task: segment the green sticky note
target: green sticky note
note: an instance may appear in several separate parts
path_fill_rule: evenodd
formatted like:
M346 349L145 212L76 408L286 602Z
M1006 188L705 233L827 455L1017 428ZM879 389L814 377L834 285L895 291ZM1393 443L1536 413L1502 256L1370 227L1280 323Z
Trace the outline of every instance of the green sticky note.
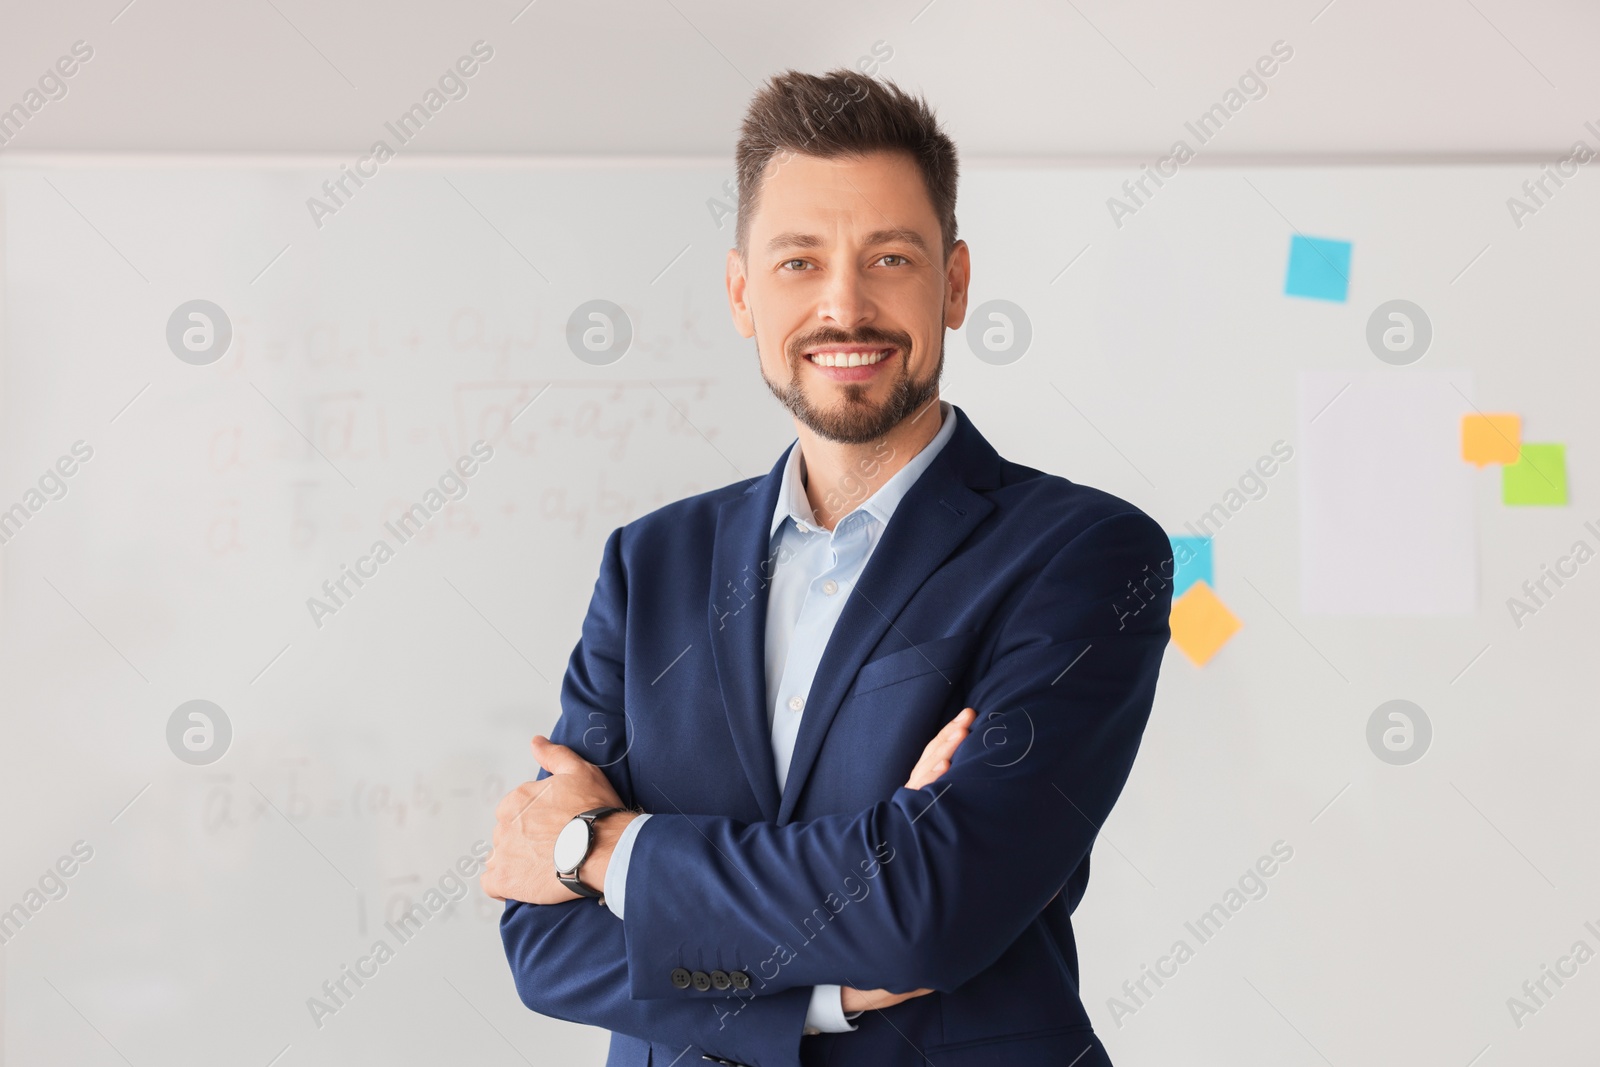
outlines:
M1567 501L1567 481L1564 443L1522 443L1517 461L1502 467L1502 499L1506 505L1565 505Z

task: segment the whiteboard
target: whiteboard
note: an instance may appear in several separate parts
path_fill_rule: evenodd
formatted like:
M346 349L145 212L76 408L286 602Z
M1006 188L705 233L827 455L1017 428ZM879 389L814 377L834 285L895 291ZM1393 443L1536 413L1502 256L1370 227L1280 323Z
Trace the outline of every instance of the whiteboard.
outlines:
M558 691L611 529L678 498L765 473L795 434L729 320L721 276L732 233L730 167L393 161L316 225L305 202L339 174L337 161L107 161L5 164L2 509L15 503L80 442L93 451L0 550L4 909L59 881L3 950L6 1062L257 1064L603 1062L605 1033L536 1016L518 1002L497 936L498 907L470 885L330 1016L307 1004L489 835L495 801L534 771L526 741L555 724ZM1570 505L1506 508L1494 469L1475 474L1476 612L1421 619L1309 615L1300 611L1300 468L1290 460L1215 534L1215 591L1243 626L1203 669L1170 647L1138 764L1096 846L1090 890L1075 916L1086 1008L1118 1063L1454 1062L1570 1060L1600 1009L1600 963L1590 963L1516 1021L1506 1003L1581 940L1600 950L1592 818L1597 809L1594 639L1600 565L1582 568L1518 627L1505 602L1590 532L1597 376L1589 309L1597 283L1595 182L1579 175L1516 227L1505 204L1536 167L1188 167L1116 225L1107 205L1136 167L969 167L962 184L959 234L973 246L973 306L1004 300L1025 312L1032 341L1014 362L980 359L968 329L948 332L944 393L1006 457L1128 498L1180 535L1279 441L1294 443L1302 373L1459 372L1480 410L1521 412L1526 439L1566 443ZM494 455L331 615L306 607L481 440ZM1294 233L1352 242L1346 302L1285 296L1285 259ZM1400 297L1426 308L1435 337L1414 368L1380 364L1364 341L1372 309ZM1433 736L1423 759L1393 766L1368 748L1368 719L1391 699L1424 708ZM568 316L593 299L624 309L634 340L615 363L586 363L567 344ZM223 308L234 335L221 359L195 366L168 346L168 319L193 299ZM232 737L215 763L184 763L168 742L174 712L195 699L223 709ZM1275 873L1204 942L1189 929L1276 848ZM1192 957L1158 965L1184 939Z

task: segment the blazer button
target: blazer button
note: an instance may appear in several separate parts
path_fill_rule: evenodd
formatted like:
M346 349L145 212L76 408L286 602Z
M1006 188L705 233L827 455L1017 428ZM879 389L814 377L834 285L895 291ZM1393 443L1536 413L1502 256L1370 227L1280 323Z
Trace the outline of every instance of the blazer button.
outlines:
M721 991L728 989L731 984L731 979L727 972L720 970L715 970L710 973L710 978L714 988Z
M744 990L750 987L750 979L747 973L740 970L736 970L728 974L732 985L735 989Z
M705 972L697 970L692 972L691 977L694 988L699 991L708 991L711 987L711 977Z
M691 983L691 976L688 970L680 967L674 969L671 973L671 981L674 987L678 989L685 989L689 987Z

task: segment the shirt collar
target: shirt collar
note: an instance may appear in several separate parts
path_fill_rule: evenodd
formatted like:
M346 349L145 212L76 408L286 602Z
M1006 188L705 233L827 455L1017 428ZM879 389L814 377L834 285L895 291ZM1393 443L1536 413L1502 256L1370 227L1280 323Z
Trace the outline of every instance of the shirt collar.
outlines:
M941 399L939 405L941 424L935 436L909 461L867 499L851 511L865 510L886 527L902 498L952 436L957 423L949 402ZM819 530L823 529L816 521L803 484L804 462L800 446L798 440L790 450L781 477L779 490L769 531L769 539L778 533L785 520L791 518L797 523L804 523Z

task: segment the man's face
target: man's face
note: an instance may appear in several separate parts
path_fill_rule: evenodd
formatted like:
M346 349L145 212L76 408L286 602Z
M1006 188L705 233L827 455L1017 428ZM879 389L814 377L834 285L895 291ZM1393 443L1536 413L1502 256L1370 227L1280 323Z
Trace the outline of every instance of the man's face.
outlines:
M958 242L947 265L941 258L941 229L917 167L907 153L880 152L858 159L826 159L780 152L764 178L757 212L749 225L747 262L730 250L727 289L740 334L755 338L763 380L799 421L825 440L860 444L879 438L937 397L945 327L958 328L964 318L969 264L965 242Z

